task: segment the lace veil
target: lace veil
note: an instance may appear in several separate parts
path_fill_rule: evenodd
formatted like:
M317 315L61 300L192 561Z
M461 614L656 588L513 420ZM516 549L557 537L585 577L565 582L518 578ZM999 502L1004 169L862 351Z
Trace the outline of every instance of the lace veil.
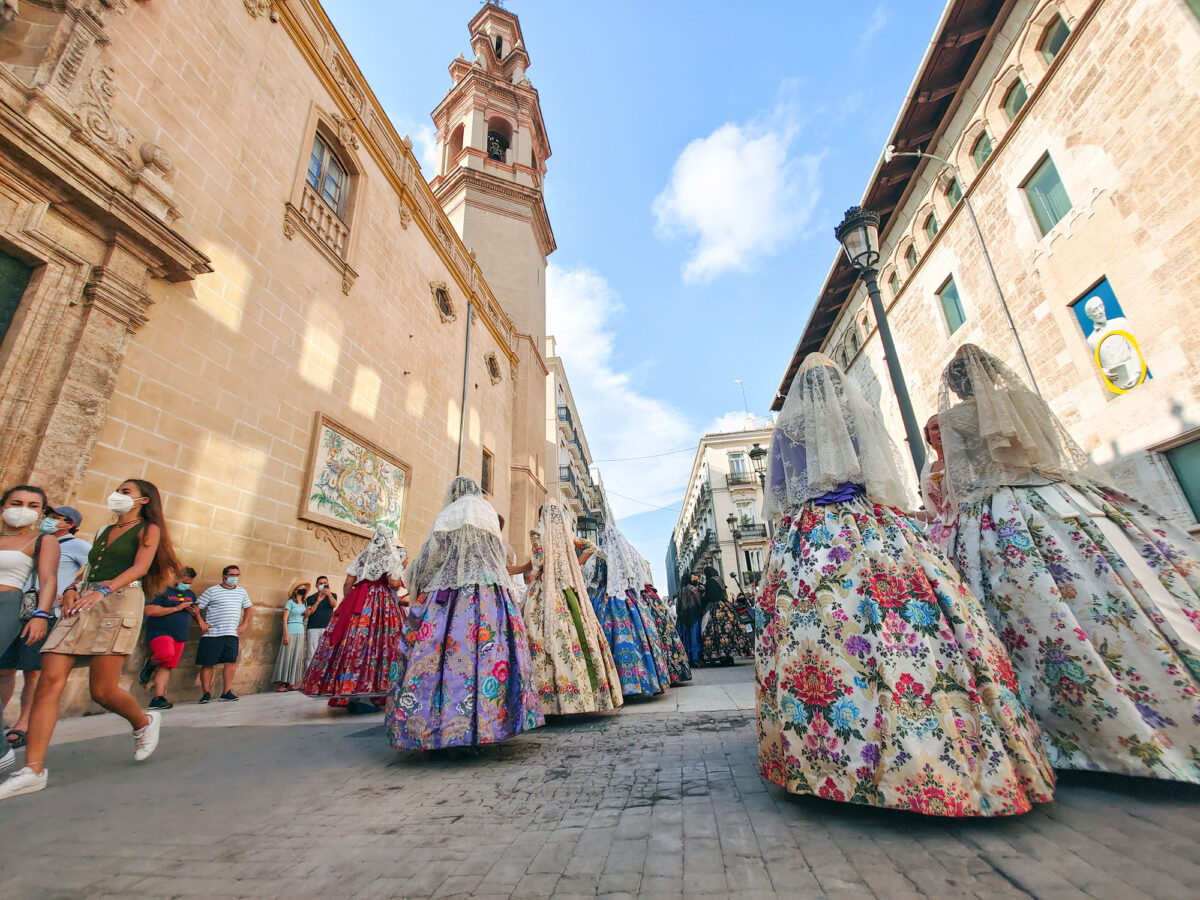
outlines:
M579 601L585 601L588 596L587 586L576 556L573 537L568 533L561 509L556 499L550 498L544 504L538 530L532 534L533 543L540 543L543 551L541 572L543 591L572 589Z
M483 497L478 485L472 478L456 477L446 493L447 505L434 521L430 534L408 570L409 592L414 596L439 590L458 590L471 585L497 585L505 588L511 593L513 588L506 566L505 546L496 511Z
M387 576L393 579L401 578L404 572L402 552L396 546L394 533L389 525L378 524L368 544L347 570L347 574L353 575L357 581L377 581Z
M1032 392L1014 372L993 355L970 343L961 346L943 373L940 391L938 417L945 461L944 494L954 506L990 495L1001 486L1059 481L1080 485L1091 484L1108 485L1108 479L1078 446L1043 399Z
M607 582L604 593L608 596L624 596L625 591L630 590L639 593L646 581L643 570L641 556L619 529L610 523L605 528L600 538L600 546L607 564Z
M831 359L819 353L810 353L795 376L774 429L770 451L765 515L773 519L808 501L829 493L845 482L864 485L868 499L883 505L904 508L908 506L908 497L900 471L895 448L877 411L867 402L854 382L842 373Z

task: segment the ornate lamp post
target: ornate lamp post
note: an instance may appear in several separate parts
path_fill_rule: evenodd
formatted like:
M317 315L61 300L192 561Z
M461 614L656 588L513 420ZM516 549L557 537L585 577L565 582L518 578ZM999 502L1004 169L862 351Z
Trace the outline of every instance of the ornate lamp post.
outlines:
M879 217L877 213L854 206L847 211L841 224L835 228L835 234L842 245L850 263L866 284L876 321L893 390L899 405L911 456L919 479L925 458L923 438L917 423L895 347L877 281L877 267L880 259L878 237Z
M735 559L735 565L737 572L737 581L740 592L742 586L742 573L740 565L740 551L738 541L738 533L737 528L738 520L734 513L730 513L726 518L726 522L729 527L732 537L734 545Z
M761 443L755 442L748 454L755 472L758 476L762 493L764 511L766 498L765 493L765 461L768 451L759 444ZM768 520L767 524L769 536L773 541L773 526ZM764 521L766 520L765 514L763 515Z

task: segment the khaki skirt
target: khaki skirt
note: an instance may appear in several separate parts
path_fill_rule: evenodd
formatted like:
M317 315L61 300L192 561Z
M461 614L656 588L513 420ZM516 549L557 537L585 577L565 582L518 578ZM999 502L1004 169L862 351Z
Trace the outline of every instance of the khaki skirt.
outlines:
M75 656L130 655L136 647L143 617L144 594L139 582L135 583L111 594L91 609L60 620L47 637L42 649L43 653L56 653ZM81 587L80 594L84 595L94 588L94 583L88 582Z

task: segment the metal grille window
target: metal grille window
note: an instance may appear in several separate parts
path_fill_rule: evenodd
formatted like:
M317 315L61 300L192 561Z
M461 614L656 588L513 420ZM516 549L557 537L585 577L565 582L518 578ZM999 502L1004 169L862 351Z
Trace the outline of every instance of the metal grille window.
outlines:
M952 275L943 284L937 293L950 333L955 332L965 321L965 314L962 307L960 297Z
M494 462L494 456L485 447L482 452L482 465L480 483L481 490L486 494L491 494L493 490Z
M1046 235L1054 226L1064 218L1071 208L1071 202L1052 159L1047 154L1022 186L1027 197L1042 235Z
M349 183L348 172L323 138L319 134L315 136L306 175L307 182L338 217L344 219Z

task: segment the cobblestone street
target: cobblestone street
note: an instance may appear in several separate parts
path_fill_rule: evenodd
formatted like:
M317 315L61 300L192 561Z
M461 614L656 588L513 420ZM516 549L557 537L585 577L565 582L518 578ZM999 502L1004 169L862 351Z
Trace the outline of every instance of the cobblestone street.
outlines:
M132 763L132 744L109 717L67 721L50 758L50 789L3 804L0 861L6 897L180 896L403 897L681 896L798 897L1193 897L1200 878L1200 791L1163 783L1072 775L1063 777L1056 803L1015 821L948 821L789 797L757 776L749 665L729 670L699 670L696 683L613 716L560 723L468 758L431 760L389 750L379 719L350 719L296 695L247 697L240 703L171 710L158 752L143 766Z

